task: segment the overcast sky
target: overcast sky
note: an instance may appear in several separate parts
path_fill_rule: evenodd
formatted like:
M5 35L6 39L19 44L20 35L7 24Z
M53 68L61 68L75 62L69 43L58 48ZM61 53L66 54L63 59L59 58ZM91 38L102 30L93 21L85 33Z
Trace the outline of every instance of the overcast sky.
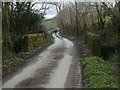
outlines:
M24 2L45 2L43 1L50 2L74 2L72 1L81 2L110 2L114 3L114 1L120 1L120 0L0 0L0 1L7 2L11 1ZM50 9L46 11L45 19L46 17L46 19L54 17L56 15L56 11L55 7L50 7ZM39 4L34 7L37 9L41 8L40 7L40 4Z
M44 1L51 2L73 2L74 1L81 2L85 1L83 2L110 2L114 4L114 0L34 0L32 1L39 2L43 1L44 3ZM46 11L46 13L45 18L48 19L53 17L56 16L57 13L56 10L55 6L50 6L49 10ZM38 4L34 6L36 7L34 8L38 9L42 6L39 4ZM119 0L117 0L117 1L118 1Z
M50 8L46 10L45 18L48 19L53 17L56 16L57 13L56 10L55 6L46 5ZM38 11L41 7L41 4L37 4L32 8L38 9Z

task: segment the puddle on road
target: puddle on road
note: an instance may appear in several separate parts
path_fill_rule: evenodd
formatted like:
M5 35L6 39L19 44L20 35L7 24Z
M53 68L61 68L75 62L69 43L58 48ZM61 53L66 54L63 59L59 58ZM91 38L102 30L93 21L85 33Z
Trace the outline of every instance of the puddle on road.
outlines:
M52 50L52 53L63 53L65 50L65 48L63 47L59 48L56 48Z
M52 57L54 58L52 59L59 60L63 58L63 55L62 54L58 54Z

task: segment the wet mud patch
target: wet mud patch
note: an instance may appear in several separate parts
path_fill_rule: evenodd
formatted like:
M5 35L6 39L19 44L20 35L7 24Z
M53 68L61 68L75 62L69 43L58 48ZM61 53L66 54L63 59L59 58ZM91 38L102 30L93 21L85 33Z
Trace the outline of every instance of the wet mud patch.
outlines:
M58 60L63 58L63 55L62 54L58 54L54 56L53 55L53 59Z
M65 52L65 48L63 47L59 48L57 48L53 49L52 53L64 53Z
M51 57L53 59L51 61L46 67L42 68L36 70L36 72L33 77L26 79L22 81L17 85L16 84L15 88L23 87L21 88L27 88L25 87L30 88L41 88L42 87L43 88L42 84L43 85L48 84L48 81L50 77L53 72L53 70L57 67L58 63L58 61L62 59L63 58L63 54L56 54Z

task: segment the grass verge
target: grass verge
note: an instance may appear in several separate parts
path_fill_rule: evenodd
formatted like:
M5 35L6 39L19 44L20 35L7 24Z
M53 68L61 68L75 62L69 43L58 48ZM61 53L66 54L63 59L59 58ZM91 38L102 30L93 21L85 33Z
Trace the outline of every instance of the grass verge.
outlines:
M89 88L117 88L118 86L117 78L116 77L116 73L113 69L111 64L107 61L104 61L102 58L95 56L91 57L87 57L82 61L82 65L84 70L83 71L84 83L84 87Z

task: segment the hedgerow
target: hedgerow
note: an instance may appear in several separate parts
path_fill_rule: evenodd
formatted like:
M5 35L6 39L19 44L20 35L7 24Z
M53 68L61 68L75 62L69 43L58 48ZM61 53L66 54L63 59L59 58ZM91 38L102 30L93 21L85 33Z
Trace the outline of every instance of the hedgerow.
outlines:
M4 49L3 53L4 52L7 54L3 54L2 67L2 72L3 78L7 76L7 75L11 73L11 74L15 72L15 68L17 71L17 68L21 67L23 63L24 65L27 61L28 63L27 58L32 55L35 51L40 50L38 49L44 46L49 45L51 42L52 44L53 39L52 41L52 36L48 34L46 37L45 34L27 34L23 36L16 42L21 44L20 45L19 48L17 44L16 45L14 49L19 49L16 51L20 51L16 53L14 53ZM19 50L20 49L22 50Z
M21 51L24 52L30 52L34 50L47 44L52 42L52 39L51 35L47 34L48 35L42 34L27 34L25 35L24 35L15 42L14 47L14 51L21 52Z

